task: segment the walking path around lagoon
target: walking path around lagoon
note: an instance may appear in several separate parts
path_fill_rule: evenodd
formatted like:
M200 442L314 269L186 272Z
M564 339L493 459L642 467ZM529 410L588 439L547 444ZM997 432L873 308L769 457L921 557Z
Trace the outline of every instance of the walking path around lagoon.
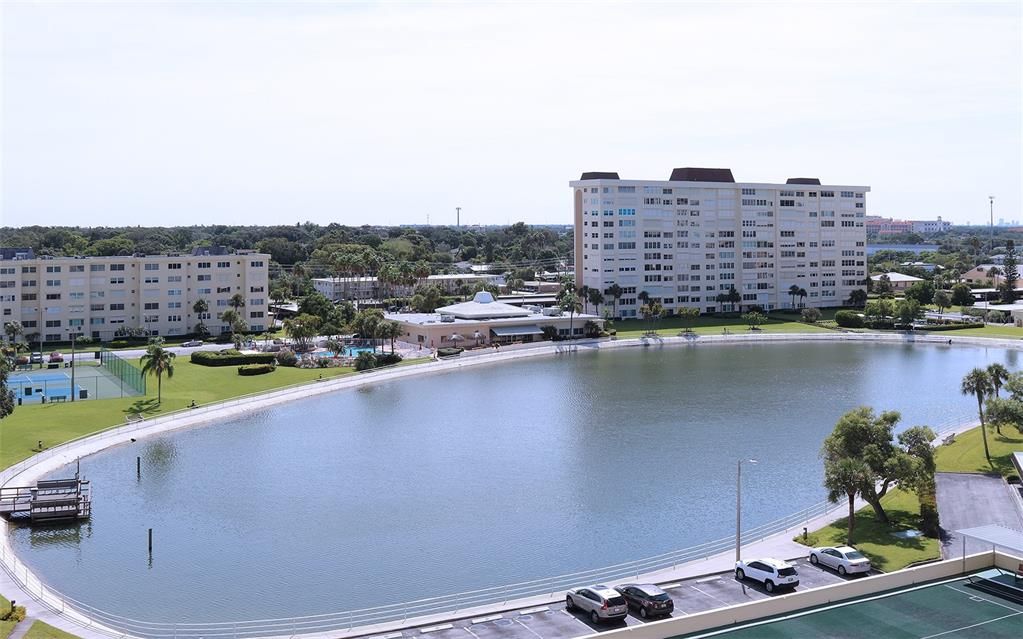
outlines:
M641 338L626 340L599 340L568 343L542 343L531 347L503 348L497 353L489 349L465 353L457 358L424 364L373 371L369 373L307 384L254 396L225 401L109 430L55 447L20 463L0 473L0 486L9 483L16 477L19 484L28 483L80 457L129 440L222 419L275 404L342 389L431 372L450 371L472 366L528 357L609 348L670 346L677 347L698 347L702 344L735 343L761 343L807 341L842 341L947 344L948 338L916 335L828 333L800 334L758 334L754 333L706 336ZM63 596L46 588L12 553L9 546L5 522L0 550L0 561L15 578L0 580L0 592L24 602L31 598L22 587L11 588L15 581L30 584L27 588L33 598L41 597L46 604L57 611L70 606ZM610 567L619 571L642 565L641 576L651 575L659 581L731 568L730 552L716 546L704 548L703 554L687 554L683 563L666 560L672 571L645 572L665 566L647 562L631 562L632 567ZM808 515L797 517L786 530L758 543L766 546L746 545L748 553L794 556L785 549L798 549L797 554L804 554L806 549L791 541L791 537L804 525L815 528L841 516L845 509L836 506L837 514L831 511L824 517ZM1020 341L992 340L985 338L956 338L955 343L1020 349L1023 345ZM72 618L62 625L63 618L46 619L48 623L82 635L83 614L72 611ZM450 599L450 605L427 619L449 618L452 610L460 609L459 617L465 613L466 598L456 599ZM535 600L544 601L561 598L547 593L508 606L525 607ZM471 610L483 612L505 604L499 597L499 602ZM579 581L597 581L604 573L586 572L593 577L579 577ZM379 631L379 627L361 627L357 634ZM567 586L551 583L551 590L558 594ZM195 635L212 636L212 630L195 630ZM193 624L199 626L231 627L231 624ZM284 626L277 624L277 631L260 634L280 634ZM101 620L108 615L102 611L94 611ZM530 593L512 590L512 597ZM636 572L624 572L618 576L636 576ZM407 628L410 624L403 619L398 625ZM192 630L182 629L178 634L185 636ZM729 549L733 541L721 540ZM171 624L155 624L166 627L170 635ZM341 636L342 632L332 631L330 636Z

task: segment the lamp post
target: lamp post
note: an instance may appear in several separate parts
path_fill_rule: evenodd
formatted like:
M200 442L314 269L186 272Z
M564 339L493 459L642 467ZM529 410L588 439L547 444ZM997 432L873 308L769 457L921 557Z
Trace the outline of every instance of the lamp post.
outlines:
M70 360L71 375L70 401L74 402L76 398L75 375L75 366L76 336L75 327L69 327L71 343L71 362Z
M992 253L994 249L994 238L993 215L993 203L995 196L989 194L990 216L990 222L991 242L990 249Z
M741 542L741 470L743 462L754 464L759 463L754 459L740 459L737 460L737 475L736 484L737 488L736 497L736 522L735 545L735 561L739 562L741 558L740 554Z

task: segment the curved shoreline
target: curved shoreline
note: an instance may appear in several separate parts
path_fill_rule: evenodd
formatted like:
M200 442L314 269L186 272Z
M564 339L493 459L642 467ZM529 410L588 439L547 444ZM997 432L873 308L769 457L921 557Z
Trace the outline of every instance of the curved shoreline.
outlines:
M468 351L457 358L383 370L337 379L314 382L301 386L218 403L134 424L113 427L54 447L0 471L0 488L14 482L27 485L76 459L128 441L181 429L209 424L213 421L245 414L271 406L336 391L423 374L444 372L526 358L605 349L647 347L695 348L701 345L775 343L817 341L947 345L951 338L943 336L900 334L830 333L729 334L680 337L644 337L621 340L588 340L569 343L557 342L477 354ZM68 629L83 636L82 628L91 629L103 635L122 636L121 632L103 626L84 614L65 605L63 596L47 587L14 553L10 545L6 521L0 519L0 566L13 577L12 582L25 595L49 608L66 624L74 624ZM952 344L1023 350L1023 341L1000 340L978 337L952 337Z

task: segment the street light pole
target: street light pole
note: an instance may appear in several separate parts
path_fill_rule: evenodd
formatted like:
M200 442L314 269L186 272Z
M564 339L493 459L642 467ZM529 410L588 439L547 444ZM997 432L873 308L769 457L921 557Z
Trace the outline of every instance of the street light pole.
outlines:
M993 203L995 196L991 195L989 196L990 212L990 227L991 241L990 250L993 254L994 248L994 238L993 215Z
M70 364L71 368L71 376L70 401L74 402L75 400L76 389L75 384L75 357L76 335L74 328L72 327L70 332L71 342L71 360Z
M744 461L749 463L756 464L758 460L752 459L743 460L741 458L737 460L737 467L736 484L737 488L736 495L736 522L735 545L735 561L739 562L741 558L741 486L741 468Z

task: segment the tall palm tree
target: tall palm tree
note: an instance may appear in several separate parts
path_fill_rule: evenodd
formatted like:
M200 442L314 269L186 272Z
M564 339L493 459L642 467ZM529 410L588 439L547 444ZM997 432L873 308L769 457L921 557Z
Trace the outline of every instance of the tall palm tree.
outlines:
M809 295L805 288L800 288L797 294L800 299L800 307L805 307L805 298Z
M588 296L588 300L595 308L595 314L598 312L600 305L604 304L605 300L603 295L598 288L592 288L589 292Z
M985 370L978 367L969 372L963 379L961 385L961 391L963 395L975 395L978 402L978 409L981 425L981 429L985 452L985 456L990 464L990 455L987 437L983 407L983 403L986 396L990 394L993 388L990 378Z
M846 496L848 503L847 545L852 545L855 520L855 499L865 482L870 482L870 472L865 462L860 459L846 457L833 461L825 460L825 477L824 484L828 491L828 500L836 503L841 497Z
M149 345L146 354L141 357L142 369L143 375L156 375L158 380L158 404L162 402L162 377L165 372L169 379L173 376L174 368L173 363L176 355L163 347L162 343L154 343Z
M230 307L235 310L236 314L239 310L245 306L245 299L244 295L240 292L233 294L229 301Z
M582 301L583 307L583 313L585 313L587 309L587 305L589 300L589 296L591 289L588 285L584 285L578 288L578 294Z
M580 312L581 305L575 291L574 286L570 284L566 284L558 298L558 305L561 310L569 312L570 316L570 322L569 339L573 339L574 333L574 315Z
M24 337L24 329L22 323L18 321L12 321L4 323L4 331L9 341L10 345L14 346L20 337Z
M616 283L606 289L605 293L611 297L613 302L613 313L617 319L617 303L624 293L624 289Z
M993 390L994 396L998 397L1002 386L1009 378L1009 372L1001 363L992 363L987 367L986 372L990 380ZM1000 422L996 422L996 432L1001 435L1000 426Z
M789 286L788 293L790 297L791 304L793 309L795 309L795 297L799 295L800 287L796 284Z

